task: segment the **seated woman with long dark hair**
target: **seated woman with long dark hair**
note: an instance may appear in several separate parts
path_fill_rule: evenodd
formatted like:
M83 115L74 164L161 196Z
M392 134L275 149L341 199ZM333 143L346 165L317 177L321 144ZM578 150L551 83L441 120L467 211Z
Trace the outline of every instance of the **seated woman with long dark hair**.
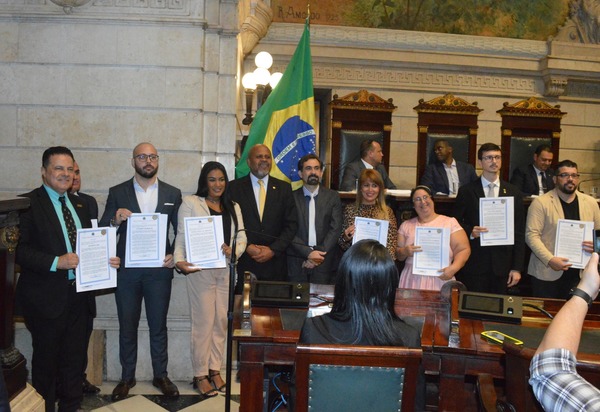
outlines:
M421 347L419 331L398 317L394 311L395 296L399 280L399 274L396 266L386 247L374 240L362 240L353 245L343 256L338 269L332 311L327 314L306 319L301 332L300 342L311 344L346 344L388 346ZM416 404L419 411L424 409L424 376L422 372L419 376Z

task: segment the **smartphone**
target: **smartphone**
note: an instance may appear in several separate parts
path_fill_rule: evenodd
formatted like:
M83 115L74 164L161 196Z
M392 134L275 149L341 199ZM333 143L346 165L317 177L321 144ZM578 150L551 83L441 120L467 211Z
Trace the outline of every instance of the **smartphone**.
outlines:
M594 252L596 252L600 254L600 230L594 230L593 235L593 240Z
M504 341L510 342L516 345L523 345L523 342L515 338L498 331L482 331L481 334L482 338L490 342L495 344L502 345Z

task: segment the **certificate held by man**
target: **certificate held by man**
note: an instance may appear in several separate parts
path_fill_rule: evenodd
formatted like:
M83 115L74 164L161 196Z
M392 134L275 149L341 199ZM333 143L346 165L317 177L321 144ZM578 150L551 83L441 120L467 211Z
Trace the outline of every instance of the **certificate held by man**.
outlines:
M129 268L144 267L162 267L165 259L168 220L168 216L164 214L154 213L132 213L128 219L125 260L125 267Z
M480 236L481 246L514 245L514 197L503 197L493 198L489 197L487 198L480 198L480 226L485 227L488 232L482 232Z
M226 257L221 248L224 243L222 216L203 216L201 217L187 217L184 219L185 225L185 237L186 253L189 262L198 268L226 268Z
M79 263L76 269L76 288L77 292L83 292L102 289L113 288L117 286L117 269L110 266L109 261L111 256L116 256L116 228L103 227L105 228L79 229L77 233L76 252L79 258Z
M383 246L387 246L387 238L389 223L387 220L382 220L359 217L355 217L355 230L353 238L353 244L364 239L371 239L379 241Z
M583 269L587 264L591 256L591 254L583 250L582 245L583 241L591 241L593 237L594 221L584 221L564 219L558 219L555 242L555 255L564 258L568 258L572 268L579 269Z

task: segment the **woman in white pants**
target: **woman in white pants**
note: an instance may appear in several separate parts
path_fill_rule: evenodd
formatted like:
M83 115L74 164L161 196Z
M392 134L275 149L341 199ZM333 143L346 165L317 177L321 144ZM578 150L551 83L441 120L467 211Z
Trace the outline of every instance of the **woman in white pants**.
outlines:
M227 188L228 178L224 166L218 162L210 161L203 166L198 182L197 193L185 197L178 213L178 235L176 239L174 257L177 269L187 276L187 287L190 306L191 324L191 356L194 375L193 386L205 397L212 397L225 390L225 383L220 374L226 336L229 281L229 268L203 269L187 261L185 239L185 217L222 216L225 243L220 248L229 261L231 257L233 239L236 235L236 256L238 257L244 252L246 245L246 234L240 230L244 228L240 207L229 199Z

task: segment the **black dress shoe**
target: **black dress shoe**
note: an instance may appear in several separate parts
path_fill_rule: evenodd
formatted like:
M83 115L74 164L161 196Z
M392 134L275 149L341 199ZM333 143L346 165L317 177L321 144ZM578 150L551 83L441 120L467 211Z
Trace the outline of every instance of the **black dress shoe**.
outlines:
M178 397L179 393L178 388L172 382L168 377L164 377L160 378L155 377L152 382L153 386L159 388L164 395L170 397Z
M114 402L122 400L126 398L128 394L130 389L136 385L136 379L132 379L127 381L124 380L120 381L118 385L113 390L111 399Z
M86 394L95 394L100 392L100 388L92 384L86 379L84 379L83 382L83 393Z

